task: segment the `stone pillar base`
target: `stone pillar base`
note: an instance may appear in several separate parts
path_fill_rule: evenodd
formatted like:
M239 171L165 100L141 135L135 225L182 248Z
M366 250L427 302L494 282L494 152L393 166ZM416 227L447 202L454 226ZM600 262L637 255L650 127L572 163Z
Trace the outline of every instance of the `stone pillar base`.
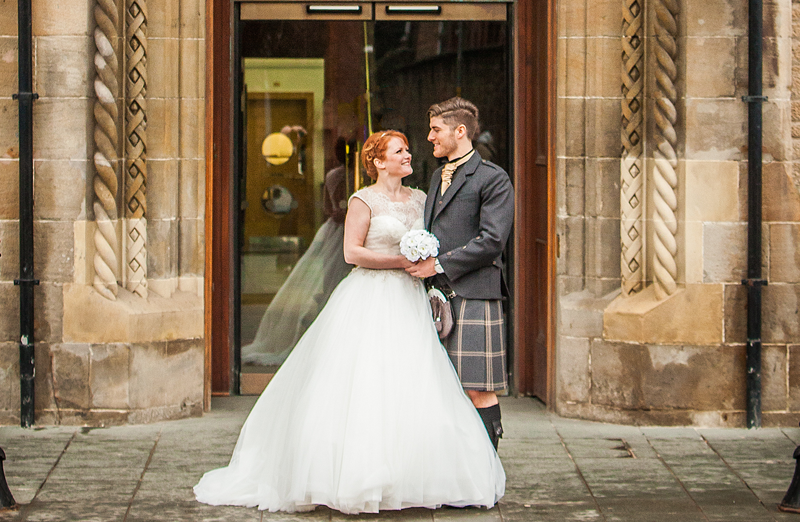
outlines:
M63 342L50 344L42 342L36 344L36 424L52 424L98 426L148 422L202 415L204 374L203 299L194 293L177 291L168 299L151 294L147 301L121 288L116 301L111 301L98 294L91 285L65 284L63 291ZM0 424L18 424L18 408L0 411Z
M152 295L146 300L120 287L116 302L105 299L90 286L77 284L64 284L64 305L63 336L64 342L115 343L161 341L198 338L203 337L204 328L203 303L202 298L192 293L179 291L175 292L168 298Z
M714 345L723 343L723 284L690 284L663 300L657 301L653 285L634 295L626 297L619 296L605 309L603 317L603 340L660 344Z

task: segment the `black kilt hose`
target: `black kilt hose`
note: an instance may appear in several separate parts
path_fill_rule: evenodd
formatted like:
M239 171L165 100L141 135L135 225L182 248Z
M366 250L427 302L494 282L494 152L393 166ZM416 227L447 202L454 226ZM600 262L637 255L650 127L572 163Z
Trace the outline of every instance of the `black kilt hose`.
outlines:
M507 388L506 354L506 340L502 304L501 300L466 299L455 295L451 300L455 324L449 336L445 339L444 344L461 381L463 388L467 390L484 391L495 391Z

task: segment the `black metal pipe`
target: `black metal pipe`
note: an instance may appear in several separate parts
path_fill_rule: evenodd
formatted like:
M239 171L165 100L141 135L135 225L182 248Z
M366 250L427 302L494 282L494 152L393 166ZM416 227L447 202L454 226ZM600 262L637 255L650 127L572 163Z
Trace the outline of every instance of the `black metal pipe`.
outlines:
M746 416L748 428L761 428L761 308L762 286L767 283L762 278L761 258L762 198L762 102L767 100L762 94L762 53L763 11L762 0L749 0L748 56L749 60L748 83L748 96L743 97L748 106L748 255L747 278L743 282L747 289L747 337L746 360Z
M20 361L20 421L22 427L31 427L34 422L34 302L33 287L39 282L34 279L33 242L33 102L39 96L32 92L32 23L31 0L18 0L18 58L19 92L14 97L19 102L19 247L20 277L13 282L20 287L20 339L19 343Z

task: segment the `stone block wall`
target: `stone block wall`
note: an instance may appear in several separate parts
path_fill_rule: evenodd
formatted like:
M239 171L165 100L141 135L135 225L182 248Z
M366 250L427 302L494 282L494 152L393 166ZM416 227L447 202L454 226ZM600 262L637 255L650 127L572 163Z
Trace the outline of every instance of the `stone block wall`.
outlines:
M747 4L730 0L660 2L656 0L601 1L569 0L559 4L557 139L557 230L562 245L558 262L557 382L556 410L561 414L624 423L742 426L745 418L745 293L741 283L747 268L747 108L741 97L747 94ZM763 321L763 424L795 425L800 416L797 360L792 357L798 342L796 233L800 184L793 162L800 110L796 109L800 71L797 64L800 8L788 0L764 3L764 91L763 176L763 271L770 284L764 290ZM641 105L644 180L642 217L638 229L643 236L642 289L622 296L621 259L626 222L620 220L625 195L622 157L625 153L624 104L633 80L624 76L623 31L631 22L620 15L620 8L641 8L643 52L637 71L643 72ZM675 290L660 296L656 256L658 237L660 144L674 138L674 240ZM665 42L665 29L657 27L655 9L673 11L675 37L674 69L667 73L675 87L673 138L660 134L660 73L657 32Z
M148 251L148 267L149 287L161 296L167 297L177 290L202 292L204 253L205 162L204 157L205 44L204 39L205 9L203 0L150 0L148 4L149 14L148 35L148 161L149 165L148 192L148 237L153 245Z
M202 411L204 350L202 294L204 247L204 4L202 0L157 0L148 2L147 35L147 249L148 295L146 299L126 290L122 257L114 268L119 293L112 301L94 290L97 219L95 185L97 171L95 163L97 21L95 0L66 0L57 2L33 2L34 91L41 97L34 103L35 275L41 282L35 291L36 422L42 424L80 424L95 425L156 420L198 414ZM12 281L19 276L18 239L18 112L12 94L17 93L17 1L0 0L0 275L0 424L19 423L19 294ZM126 203L123 89L115 100L118 108L116 154L112 166L120 186L115 196L118 216L111 216L123 256ZM116 80L124 86L125 43L125 2L117 3L119 33L114 42L120 66Z
M620 121L619 47L619 2L567 1L558 3L557 90L557 165L557 214L562 256L558 264L558 295L568 295L584 290L594 296L603 295L619 287L619 128L613 125Z

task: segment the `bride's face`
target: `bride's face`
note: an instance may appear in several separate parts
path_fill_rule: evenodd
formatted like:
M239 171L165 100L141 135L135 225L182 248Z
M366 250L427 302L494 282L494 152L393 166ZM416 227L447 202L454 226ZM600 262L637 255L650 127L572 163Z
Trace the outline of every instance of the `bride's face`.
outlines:
M376 162L379 169L384 169L391 176L404 177L410 175L413 171L411 164L412 157L406 144L399 138L393 136L388 143L384 160L380 163Z

